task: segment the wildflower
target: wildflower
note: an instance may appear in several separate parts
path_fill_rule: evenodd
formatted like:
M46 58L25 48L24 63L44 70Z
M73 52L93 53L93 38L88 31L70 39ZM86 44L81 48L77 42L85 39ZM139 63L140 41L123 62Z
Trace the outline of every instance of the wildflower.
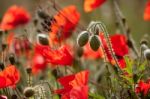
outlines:
M73 57L68 47L67 46L63 46L58 49L56 50L43 50L43 55L46 59L46 61L54 65L72 65L73 61Z
M59 11L54 17L54 18L56 22L53 22L53 24L51 26L50 38L52 41L52 42L56 43L66 39L66 38L70 37L73 31L77 25L79 21L80 17L80 15L75 6L73 5L66 7Z
M29 14L24 8L19 6L14 5L12 6L8 9L4 15L3 19L2 17L2 21L0 27L0 28L6 30L11 30L15 28L20 25L22 25L28 23L30 19L30 15Z
M145 21L149 21L150 19L150 1L147 1L147 2L144 12L144 16L143 16Z
M148 92L150 88L150 81L149 80L146 82L145 82L141 80L140 80L138 84L137 85L136 89L136 93L144 93L142 94L147 95Z
M111 36L110 37L110 38L113 50L119 62L120 66L120 68L124 68L126 65L123 57L128 54L128 48L127 41L125 36L121 34L116 34ZM109 62L110 62L114 65L115 65L114 62L114 61L109 50L108 45L105 38L104 39L104 35L101 33L100 35L102 42L104 46L105 51Z
M22 37L18 38L20 37L17 37L14 39L12 44L15 52L17 56L22 56L20 55L25 54L26 57L29 57L30 53L30 48L31 50L30 43L27 37L23 36Z
M65 86L64 87L63 89L56 90L55 92L59 94L61 94L61 99L88 99L88 84L87 86L88 81L89 71L87 70L83 71L82 71L76 74L63 77L58 79L58 82L62 84L61 85Z
M0 82L0 88L4 88L10 86L15 87L15 85L19 82L20 78L20 74L18 70L14 65L9 65L11 66L7 66L4 70L0 72L0 80L1 84Z
M103 4L106 0L85 0L84 3L84 11L87 12L91 12L92 11Z

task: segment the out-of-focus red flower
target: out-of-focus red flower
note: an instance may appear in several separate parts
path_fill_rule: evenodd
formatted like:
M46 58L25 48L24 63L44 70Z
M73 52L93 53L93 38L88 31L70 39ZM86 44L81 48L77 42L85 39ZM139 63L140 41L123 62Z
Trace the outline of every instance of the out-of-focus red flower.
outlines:
M8 45L9 48L11 46L14 38L14 33L12 32L10 32L7 37L6 41Z
M118 60L120 64L120 68L125 68L126 65L124 60L123 57L128 54L129 49L128 48L127 41L125 36L121 34L117 34L110 36L110 40L111 40L112 47ZM108 48L108 44L106 43L106 39L104 37L103 33L100 33L100 37L102 42L104 46L104 47L108 60L109 61L114 65L115 65L114 61L112 57Z
M15 85L19 82L20 78L20 74L18 70L14 65L9 65L11 66L7 66L4 70L0 72L0 80L1 84L0 82L0 88L4 88L10 86L15 87Z
M28 21L29 23L30 17L30 16L28 12L22 7L14 5L12 6L8 9L4 15L3 19L2 17L2 21L0 27L0 28L6 30L10 30L15 28L19 25L22 25L27 23Z
M148 91L149 93L150 85L150 81L149 80L146 82L145 82L141 80L140 80L136 88L136 93L144 93L142 94L147 95Z
M2 95L0 95L0 99L8 99L6 96Z
M85 0L84 3L84 11L87 12L91 12L92 11L103 4L106 0Z
M79 21L80 17L80 15L75 6L73 5L66 7L59 11L54 17L54 18L56 22L54 22L51 26L51 32L49 33L51 42L56 43L57 43L69 37L70 36L77 25Z
M97 52L96 50L96 52L92 50L89 43L87 43L84 47L84 51L83 55L85 58L94 59L103 58L104 56L103 57L103 52L101 46L98 50Z
M15 52L17 56L22 56L24 53L26 57L31 57L29 56L30 54L30 43L28 39L26 39L28 38L23 36L22 38L14 38L13 40L13 44L12 44Z
M36 53L36 55L35 53L33 57L32 60L33 58L32 63L32 70L33 74L36 74L40 71L45 69L47 65L47 64L44 57L40 54Z
M43 51L43 55L46 59L46 61L54 65L72 65L73 61L73 57L71 53L68 48L68 46L63 46L58 49L56 50L45 50Z
M55 92L59 94L61 94L61 99L88 99L88 81L89 71L87 70L83 71L82 71L76 74L63 77L58 79L58 82L62 84L61 85L65 86L64 87L63 89L56 90Z
M32 73L35 74L36 74L40 71L46 69L47 63L45 57L43 55L43 50L50 50L50 47L48 46L37 44L35 44L34 53L33 57L32 58Z
M145 21L149 21L150 19L150 1L148 0L144 11L144 16L143 16Z

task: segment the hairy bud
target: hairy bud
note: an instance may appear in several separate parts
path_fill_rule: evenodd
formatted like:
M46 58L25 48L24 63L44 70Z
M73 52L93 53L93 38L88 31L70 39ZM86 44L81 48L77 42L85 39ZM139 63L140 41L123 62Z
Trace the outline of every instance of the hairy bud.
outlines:
M97 51L100 46L100 40L98 35L94 35L90 37L90 46L92 50Z
M80 33L77 38L77 44L81 47L82 47L88 42L89 38L89 33L86 31L84 31Z
M33 88L31 87L27 87L23 90L25 91L23 92L26 98L27 97L28 98L33 96L35 92Z

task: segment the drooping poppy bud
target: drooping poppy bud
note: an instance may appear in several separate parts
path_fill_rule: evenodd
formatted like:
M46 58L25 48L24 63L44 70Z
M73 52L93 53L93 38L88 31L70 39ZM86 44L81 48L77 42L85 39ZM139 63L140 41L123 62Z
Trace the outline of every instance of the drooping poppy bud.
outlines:
M83 31L78 35L77 40L77 44L81 47L82 47L88 42L89 38L89 33L87 31Z
M90 37L90 46L92 50L97 51L99 49L100 45L100 41L99 36L95 35L94 35Z

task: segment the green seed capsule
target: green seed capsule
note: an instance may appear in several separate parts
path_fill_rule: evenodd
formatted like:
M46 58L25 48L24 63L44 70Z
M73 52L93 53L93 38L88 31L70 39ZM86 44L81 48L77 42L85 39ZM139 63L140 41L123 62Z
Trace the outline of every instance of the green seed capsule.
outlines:
M80 33L77 38L77 44L81 47L83 47L88 41L89 37L89 33L86 31L84 31Z
M92 37L91 35L90 42L90 46L92 50L97 51L100 46L100 40L98 35L93 35Z

